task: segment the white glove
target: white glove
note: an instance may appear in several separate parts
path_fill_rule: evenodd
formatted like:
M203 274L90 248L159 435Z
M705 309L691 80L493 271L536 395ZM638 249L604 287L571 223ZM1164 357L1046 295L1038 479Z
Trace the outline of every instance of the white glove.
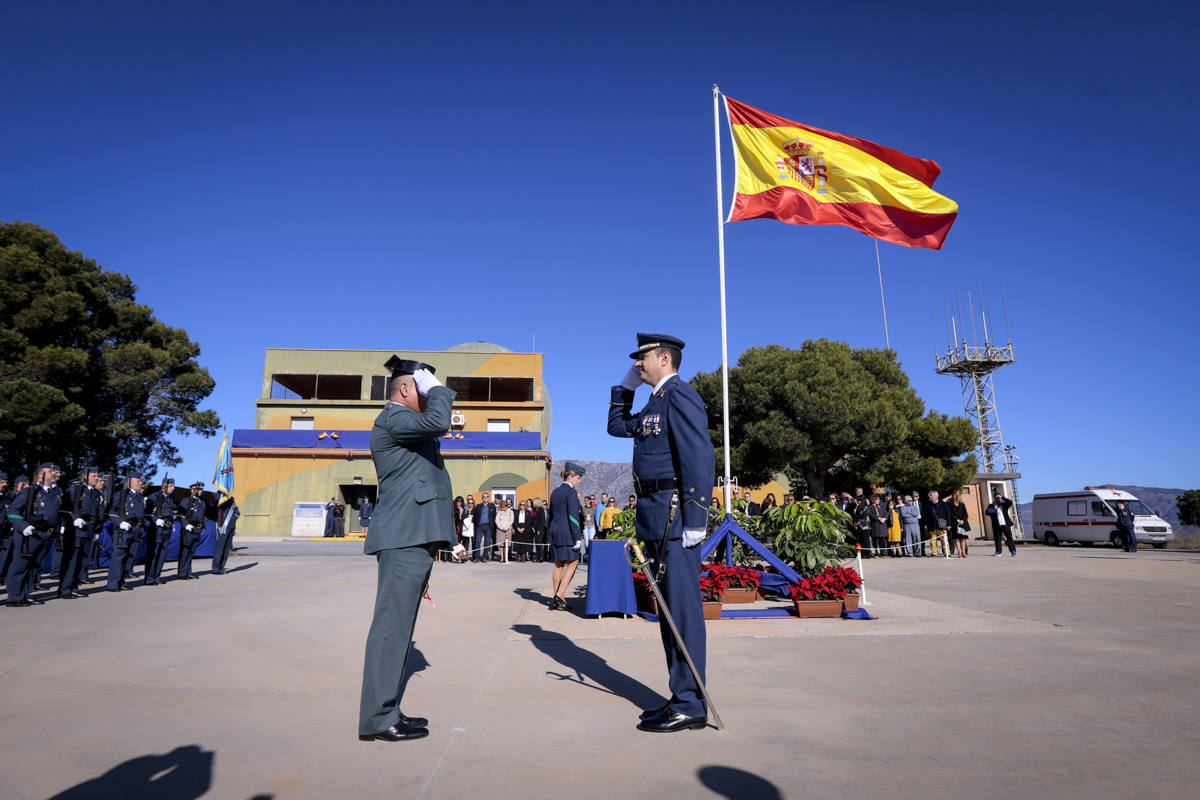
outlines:
M581 552L583 544L583 540L577 540L573 546L573 550Z
M156 526L161 528L166 526L166 522L161 517L155 520Z
M127 521L122 521L118 527L122 530L127 531L131 530L131 524Z
M705 539L706 533L706 528L684 528L682 534L683 547L690 548L699 544Z
M427 369L422 368L417 370L412 374L417 387L418 393L422 396L427 396L429 390L442 385L435 375Z
M641 373L636 364L631 366L622 380L619 385L627 390L634 391L642 382Z
M194 526L190 524L189 524L185 526L185 530L189 532L195 531L194 530Z
M99 533L95 533L93 537L93 541L98 541L99 537Z
M27 537L32 535L35 531L35 528L30 525L22 530L22 535Z
M82 518L75 518L73 522L74 528L81 529L85 527L86 523Z

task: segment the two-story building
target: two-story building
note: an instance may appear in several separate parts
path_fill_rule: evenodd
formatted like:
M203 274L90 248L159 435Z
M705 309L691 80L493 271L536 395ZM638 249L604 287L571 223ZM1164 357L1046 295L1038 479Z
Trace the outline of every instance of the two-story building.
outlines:
M253 536L290 535L296 503L325 503L336 497L346 504L346 533L359 531L357 509L363 497L376 498L377 484L369 447L370 430L386 399L387 372L382 365L393 354L430 363L443 383L456 392L450 433L442 439L442 451L456 495L479 497L482 491L516 500L548 498L550 458L547 445L551 424L551 407L542 376L542 353L516 353L498 345L477 341L443 351L266 349L261 397L256 400L255 428L233 431L232 451L238 501L242 512L238 532Z

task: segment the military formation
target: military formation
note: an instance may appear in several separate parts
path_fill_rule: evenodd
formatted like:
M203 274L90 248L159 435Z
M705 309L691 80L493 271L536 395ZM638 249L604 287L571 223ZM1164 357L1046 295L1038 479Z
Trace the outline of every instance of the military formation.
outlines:
M32 482L26 474L15 477L10 494L8 474L0 472L0 582L7 584L7 607L23 607L44 604L32 594L53 587L42 584L42 571L48 560L57 565L57 597L65 600L88 596L78 590L82 584L92 583L91 570L103 550L108 556L106 591L130 591L134 565L145 547L143 583L148 587L165 583L162 575L172 537L178 524L180 542L177 577L184 580L197 579L192 568L193 555L203 533L209 512L202 481L192 484L189 495L180 501L174 498L175 482L167 477L158 492L146 497L144 476L134 471L122 478L100 473L99 468L88 465L66 489L59 485L63 473L57 464L49 462L38 465ZM216 510L218 525L212 568L213 574L225 574L225 565L239 512L232 498L226 498Z

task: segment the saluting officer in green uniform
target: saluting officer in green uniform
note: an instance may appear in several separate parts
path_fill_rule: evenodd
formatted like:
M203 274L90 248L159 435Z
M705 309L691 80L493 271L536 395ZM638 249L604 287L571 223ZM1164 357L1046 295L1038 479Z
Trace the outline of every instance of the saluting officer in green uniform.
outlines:
M398 741L426 737L428 720L402 714L400 692L420 600L427 585L436 551L454 540L451 483L440 452L440 437L449 430L454 391L442 386L429 365L392 356L384 366L391 371L387 404L375 421L369 442L379 483L378 499L365 543L365 553L376 555L378 566L377 592L372 624L367 638L359 724L359 740Z

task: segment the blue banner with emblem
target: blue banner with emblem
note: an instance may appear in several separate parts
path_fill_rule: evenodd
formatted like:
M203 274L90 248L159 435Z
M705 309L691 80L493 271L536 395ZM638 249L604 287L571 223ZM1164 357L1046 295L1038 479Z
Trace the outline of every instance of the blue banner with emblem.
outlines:
M227 431L225 431L219 452L212 481L220 494L219 503L228 497L232 497L234 490L234 474L231 449L231 441Z

